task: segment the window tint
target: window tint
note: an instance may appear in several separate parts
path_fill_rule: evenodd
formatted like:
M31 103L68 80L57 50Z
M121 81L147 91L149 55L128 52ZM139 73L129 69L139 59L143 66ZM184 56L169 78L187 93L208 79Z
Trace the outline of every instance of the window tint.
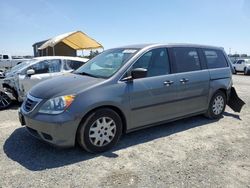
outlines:
M46 61L42 61L32 66L31 68L35 70L35 74L51 73L56 72L60 72L61 64L60 60L44 60Z
M174 66L175 72L186 72L200 70L201 68L200 61L199 59L197 50L194 48L190 48L181 47L177 48L173 48L173 54L175 61Z
M70 60L65 60L64 69L67 70L76 70L77 69L84 64L83 62Z
M203 50L207 61L207 64L208 68L212 69L213 68L218 68L227 67L228 65L226 60L223 54L220 50Z
M168 54L166 49L165 48L161 48L159 49L155 49L150 51L146 53L133 65L132 69L138 68L142 68L147 69L147 77L157 76L162 75L168 74L170 73L169 62Z

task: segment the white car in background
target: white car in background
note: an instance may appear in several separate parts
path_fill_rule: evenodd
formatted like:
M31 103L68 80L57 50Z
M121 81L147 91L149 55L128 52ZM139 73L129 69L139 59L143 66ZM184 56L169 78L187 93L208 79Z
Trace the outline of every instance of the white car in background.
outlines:
M12 59L12 56L8 54L0 54L0 73L6 70L10 69L18 64L19 64L24 61L27 60L29 59L25 59L21 57L13 57Z
M21 63L13 67L10 71L6 72L3 79L0 79L0 109L6 108L11 104L12 100L16 100L22 103L27 93L32 87L38 83L56 76L62 75L66 73L69 73L77 69L89 60L86 58L75 57L61 56L47 56L45 57L39 57L28 60Z
M236 61L233 65L236 75L237 73L238 72L244 72L245 76L246 75L250 73L250 59L240 59Z

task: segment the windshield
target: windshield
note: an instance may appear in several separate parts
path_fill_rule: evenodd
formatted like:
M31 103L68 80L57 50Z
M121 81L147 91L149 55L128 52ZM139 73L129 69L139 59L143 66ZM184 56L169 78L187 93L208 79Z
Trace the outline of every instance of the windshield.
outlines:
M10 69L10 72L16 72L16 71L21 69L34 62L38 60L33 60L35 59L31 60L24 61L21 63L15 66Z
M139 49L137 49L118 48L120 49L113 49L105 51L99 55L92 59L75 71L76 74L82 74L91 76L95 77L108 78L110 77L118 71L138 50Z

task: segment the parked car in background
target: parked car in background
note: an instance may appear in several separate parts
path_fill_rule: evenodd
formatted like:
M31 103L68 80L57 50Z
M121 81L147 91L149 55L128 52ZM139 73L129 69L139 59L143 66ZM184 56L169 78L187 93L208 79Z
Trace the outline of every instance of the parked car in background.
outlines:
M18 64L19 64L24 61L27 60L29 59L20 58L22 57L13 59L12 56L7 54L0 54L0 69L2 72L11 68Z
M45 57L40 57L34 58L30 60L25 61L15 66L9 71L5 73L4 78L0 80L0 92L5 94L0 95L0 109L6 108L9 106L12 100L18 100L20 103L24 99L27 93L32 87L38 83L51 78L62 75L62 74L69 73L78 68L89 60L86 58L72 57L62 56L49 56ZM1 96L4 96L5 100L1 100ZM6 95L8 96L9 100L6 99Z
M242 72L246 75L249 74L250 70L250 59L240 59L236 61L233 65L235 72L236 75L237 73L238 72Z
M55 78L38 84L30 90L20 109L19 114L21 124L26 126L27 130L35 137L59 146L73 146L77 142L84 149L91 152L103 152L115 145L118 141L122 133L128 132L194 115L203 114L212 119L217 119L222 116L227 102L232 100L230 93L233 91L231 65L227 56L222 48L209 46L177 44L167 45L156 44L154 45L135 45L107 50L89 61L73 73ZM239 111L244 103L239 103L235 98L236 102L231 107Z

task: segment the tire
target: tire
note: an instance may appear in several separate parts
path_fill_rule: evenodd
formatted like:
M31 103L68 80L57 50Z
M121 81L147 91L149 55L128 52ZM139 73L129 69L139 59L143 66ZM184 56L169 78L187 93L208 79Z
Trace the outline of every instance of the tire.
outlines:
M234 67L235 72L233 73L236 74L237 74L236 68Z
M246 68L244 68L244 75L248 75L248 69Z
M213 95L213 96L210 101L208 110L207 111L205 115L207 117L210 119L219 119L221 117L225 110L226 104L226 97L224 93L225 92L223 92L219 90Z
M114 110L106 108L102 108L92 112L83 120L78 129L77 136L77 141L81 148L82 148L89 152L94 153L98 153L106 151L116 145L120 138L122 133L122 121L120 117ZM109 139L110 141L106 140Z
M9 95L7 95L3 92L0 91L0 110L6 109L7 108L12 104L12 100L7 96Z

